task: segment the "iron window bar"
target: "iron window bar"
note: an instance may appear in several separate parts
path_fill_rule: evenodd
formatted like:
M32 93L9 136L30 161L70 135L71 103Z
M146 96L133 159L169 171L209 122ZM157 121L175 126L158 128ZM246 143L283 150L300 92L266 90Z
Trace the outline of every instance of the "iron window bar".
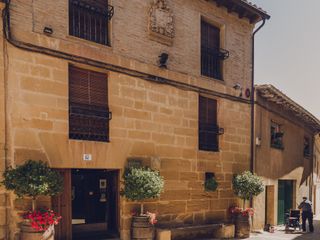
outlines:
M73 36L77 37L94 42L105 45L109 45L109 26L108 22L112 17L114 13L114 8L106 3L105 7L90 5L84 1L74 0L69 0L69 34Z
M114 14L114 8L113 6L108 4L107 9L107 10L102 9L98 7L91 5L82 1L76 0L71 0L70 2L73 6L77 6L84 9L85 10L89 11L96 14L100 14L107 18L109 20L111 20Z
M70 139L101 141L105 142L109 141L109 122L112 118L112 114L106 107L100 106L95 106L84 104L70 103L69 122L69 135Z
M111 120L112 116L112 113L107 110L106 107L102 106L101 107L84 104L79 105L81 104L70 103L70 114L72 114L80 116L92 116L105 119L107 120Z
M205 76L211 77L222 80L222 74L221 70L222 70L221 66L221 61L225 60L230 57L229 56L229 51L226 50L221 48L210 48L202 46L201 49L201 74Z
M210 48L202 46L202 52L204 52L208 54L217 58L217 59L224 60L228 59L230 54L228 50L221 48Z
M223 128L220 128L218 125L212 124L199 123L199 149L202 150L215 151L219 151L219 141L218 136L222 134L223 134Z

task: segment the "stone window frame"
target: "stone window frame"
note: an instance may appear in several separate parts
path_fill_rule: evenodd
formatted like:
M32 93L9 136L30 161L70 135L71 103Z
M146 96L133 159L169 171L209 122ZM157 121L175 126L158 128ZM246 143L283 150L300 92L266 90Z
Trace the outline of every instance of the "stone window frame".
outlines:
M221 104L220 99L209 96L205 94L199 94L198 97L198 120L200 125L200 111L199 107L200 103L200 99L201 97L214 100L215 102L216 100L216 125L219 126L219 122L220 122L219 116L220 104ZM198 129L198 151L210 152L211 153L219 153L220 151L220 149L221 143L219 135L221 135L217 133L217 149L214 150L210 149L203 149L200 147L199 138L200 138L199 131L199 126Z
M226 72L225 74L226 65L225 61L221 61L221 79L218 79L202 75L201 70L201 25L202 21L204 21L211 25L212 25L220 30L220 48L226 48L226 34L227 24L221 19L216 18L211 15L200 13L198 21L199 27L198 48L198 52L199 60L198 58L199 66L198 73L200 77L207 79L216 81L220 83L225 84L225 80Z
M100 48L105 48L106 50L110 49L109 50L113 48L113 24L113 19L112 17L109 21L108 19L108 29L107 38L108 44L102 44L89 40L75 36L71 35L70 32L69 13L69 1L71 0L66 0L67 18L66 17L67 22L66 27L66 38L78 42L82 42L86 44L93 45ZM108 4L113 6L113 0L106 0L106 1Z

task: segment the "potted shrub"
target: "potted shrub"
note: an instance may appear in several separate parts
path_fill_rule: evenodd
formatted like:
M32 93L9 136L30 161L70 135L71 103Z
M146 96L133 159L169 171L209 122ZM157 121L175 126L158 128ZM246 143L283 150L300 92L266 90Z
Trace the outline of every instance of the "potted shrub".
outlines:
M211 177L206 179L204 184L205 190L205 191L209 192L213 192L216 191L217 187L218 187L218 183L214 177Z
M243 200L243 208L235 207L231 207L230 212L233 218L235 224L236 230L236 238L246 238L250 237L251 225L251 218L255 211L251 208L246 208L246 200L251 200L253 197L258 195L263 192L264 188L261 178L254 174L253 175L250 171L246 171L241 174L235 176L233 180L233 188L236 195Z
M4 180L1 182L7 190L12 190L19 198L28 197L32 199L32 209L22 215L23 221L21 225L21 239L31 239L36 240L53 239L54 229L54 225L58 224L61 217L51 210L49 209L37 209L36 202L38 196L53 196L63 191L63 179L59 173L49 168L48 164L41 161L28 160L27 162L15 168L9 167L3 174Z
M124 187L121 192L123 196L132 201L136 201L140 202L140 214L133 215L132 224L132 238L137 239L154 239L154 229L153 225L156 221L155 214L150 212L144 213L143 200L149 199L158 198L163 190L164 182L158 171L152 170L149 168L127 168L123 176L124 180Z

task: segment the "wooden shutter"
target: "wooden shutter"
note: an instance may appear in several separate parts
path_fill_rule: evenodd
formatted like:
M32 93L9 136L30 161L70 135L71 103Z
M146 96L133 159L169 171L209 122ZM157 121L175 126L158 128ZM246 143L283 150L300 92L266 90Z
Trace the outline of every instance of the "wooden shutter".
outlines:
M220 29L204 21L201 21L201 71L202 75L219 79L221 79L221 61L219 57L220 45Z
M73 139L101 141L108 141L109 129L109 124L108 122L109 118L107 90L107 78L105 74L88 70L77 68L71 65L69 68L69 136Z
M199 99L199 149L202 150L215 151L219 151L218 135L217 114L217 102L216 100L200 96Z

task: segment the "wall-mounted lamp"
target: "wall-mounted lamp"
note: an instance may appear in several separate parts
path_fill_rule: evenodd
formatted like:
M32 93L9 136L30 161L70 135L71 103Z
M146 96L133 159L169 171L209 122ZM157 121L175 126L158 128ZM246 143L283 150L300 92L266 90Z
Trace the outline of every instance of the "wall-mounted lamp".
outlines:
M234 89L238 91L239 89L240 91L239 97L242 97L242 91L243 89L241 85L239 84L241 83L236 83L233 87Z
M236 90L240 90L241 88L241 87L240 83L237 83L232 87Z
M53 35L53 29L50 27L46 27L48 26L44 27L43 32L43 33L51 35L52 33Z
M161 53L161 55L159 57L159 67L162 68L167 68L167 63L169 55L166 53Z

